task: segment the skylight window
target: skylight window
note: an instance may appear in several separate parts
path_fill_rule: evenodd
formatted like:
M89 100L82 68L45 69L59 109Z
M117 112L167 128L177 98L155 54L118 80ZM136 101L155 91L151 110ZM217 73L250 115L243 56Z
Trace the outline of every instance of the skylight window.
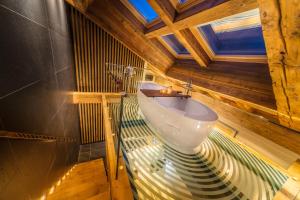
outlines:
M188 1L189 0L178 0L179 3L182 4Z
M199 32L200 32L216 55L265 55L266 51L264 42L259 14L259 9L255 9L250 11L235 15L219 20L213 22L209 24L203 25L198 27Z
M147 22L150 22L158 18L158 16L157 14L149 4L147 1L148 0L129 0L129 3L144 17Z
M259 9L255 9L239 14L235 15L212 22L211 25L215 33L221 32L232 31L246 29L258 27L262 26L261 25L261 23L259 13Z
M170 34L168 35L162 36L163 39L177 54L182 55L188 55L189 53L187 49L181 44L175 36L174 34Z

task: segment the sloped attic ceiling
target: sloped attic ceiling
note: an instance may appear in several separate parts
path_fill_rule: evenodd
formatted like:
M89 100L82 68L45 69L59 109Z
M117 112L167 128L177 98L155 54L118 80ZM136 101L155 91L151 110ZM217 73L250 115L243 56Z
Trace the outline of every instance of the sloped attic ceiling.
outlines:
M101 1L93 1L84 8L81 9L88 17L97 23L117 38L142 57L151 65L171 77L186 81L192 77L194 83L204 88L217 92L221 95L230 96L259 105L262 105L272 109L276 108L271 82L267 67L265 55L258 55L258 58L252 55L222 55L212 54L201 37L198 29L201 24L209 24L223 18L253 10L257 8L257 2L254 0L211 0L199 1L199 4L193 5L180 13L175 9L169 0L158 1L154 0L143 1L147 6L146 10L149 10L149 6L157 15L154 20L148 22L143 13L143 4L138 9L134 0L105 0ZM244 6L236 6L242 3Z
M278 21L278 17L269 18L274 14L265 1L249 0L189 0L182 2L175 0L148 0L143 2L151 11L154 17L150 18L142 11L143 6L135 7L134 0L104 0L100 1L84 0L82 6L78 9L125 44L132 50L142 57L160 73L167 74L169 78L175 77L175 70L177 77L184 81L193 74L194 82L201 88L218 94L223 99L233 99L236 105L247 104L247 111L257 113L264 116L271 115L271 119L278 119L275 113L280 110L283 124L290 126L289 122L293 113L289 111L292 107L287 105L298 105L295 95L282 92L284 87L279 77L292 78L298 74L290 74L290 77L279 74L284 71L277 71L279 75L272 74L272 82L268 69L271 68L276 71L273 64L268 67L266 56L266 45L268 53L274 53L270 49L277 50L276 43L272 42L273 32L280 36L279 28L275 23L274 30L265 29L263 38L257 12L258 7L270 15L263 16L262 23L266 24L271 20ZM274 62L280 64L283 60L275 60L283 53L286 59L293 55L275 50ZM276 104L272 88L274 80L278 83L276 87ZM163 36L171 35L173 44L164 41ZM289 3L290 9L297 13L297 4ZM288 86L292 91L297 87L289 83ZM290 104L286 101L278 102L284 99L291 100L295 103ZM294 27L289 26L289 32L293 33ZM247 90L247 94L241 95L241 90ZM200 77L204 77L206 81L200 81ZM73 0L66 0L70 3L74 5ZM216 41L212 42L211 37L215 37ZM268 36L266 43L265 32ZM173 48L176 42L177 49ZM183 51L178 53L178 48ZM295 62L292 58L288 60ZM299 121L298 118L294 118L294 120ZM294 52L291 48L289 52ZM236 76L227 76L231 74ZM281 39L285 38L284 34ZM277 13L282 11L274 11Z

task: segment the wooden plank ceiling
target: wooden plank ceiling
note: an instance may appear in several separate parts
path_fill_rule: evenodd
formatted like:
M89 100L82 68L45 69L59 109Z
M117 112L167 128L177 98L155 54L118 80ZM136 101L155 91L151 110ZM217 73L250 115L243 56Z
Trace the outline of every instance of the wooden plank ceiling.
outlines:
M296 102L298 97L295 93L295 87L291 87L293 81L298 77L298 73L294 73L295 67L299 67L299 62L293 58L299 51L292 50L291 41L299 44L299 37L283 36L279 33L272 36L272 32L278 30L279 23L272 25L273 19L269 16L275 15L275 22L282 15L286 15L286 9L279 10L278 5L281 0L272 1L272 8L268 8L268 3L261 3L264 1L250 0L189 0L182 5L175 0L147 0L159 17L148 24L133 7L129 5L129 0L87 0L80 2L73 0L65 0L86 16L115 37L152 66L170 78L185 81L192 79L194 84L218 93L218 100L229 101L238 107L250 112L255 104L255 113L276 122L299 131L300 101ZM286 72L281 69L288 65L283 64L277 69L274 64L280 62L275 55L269 59L269 67L265 56L229 56L221 57L213 54L197 30L197 26L210 23L216 20L259 8L263 19L262 23L268 56L281 52L282 44L289 44L285 48L285 52L292 52L289 57L285 57L289 67L288 78L281 74ZM168 34L174 34L178 40L190 54L191 58L177 56L163 43L161 37ZM288 33L294 32L297 22L289 26ZM295 15L299 12L299 5L294 5L292 10ZM272 43L278 37L283 38L283 42ZM270 117L270 113L280 113L275 116ZM271 14L265 17L265 12ZM270 75L275 69L279 70ZM283 84L279 84L283 77ZM294 3L285 3L289 6ZM268 115L265 110L270 110ZM294 125L291 121L297 121ZM270 50L276 48L275 52ZM278 115L283 116L278 119Z

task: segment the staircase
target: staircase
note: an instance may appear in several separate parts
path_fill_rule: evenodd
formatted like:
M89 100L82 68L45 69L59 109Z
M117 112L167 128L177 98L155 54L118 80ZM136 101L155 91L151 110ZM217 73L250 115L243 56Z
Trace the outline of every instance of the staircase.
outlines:
M102 159L98 159L96 160L90 161L77 164L75 166L66 178L57 186L53 190L47 197L46 199L53 200L101 200L106 200L110 199L110 195L109 182L107 181L107 177L105 171L104 163Z

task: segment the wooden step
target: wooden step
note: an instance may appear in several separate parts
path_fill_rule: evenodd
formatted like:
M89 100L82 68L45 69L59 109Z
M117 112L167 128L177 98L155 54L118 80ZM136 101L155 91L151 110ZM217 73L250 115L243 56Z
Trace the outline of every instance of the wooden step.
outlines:
M69 173L59 186L56 187L52 193L47 196L47 199L52 200L65 200L70 199L74 200L79 199L77 200L86 199L101 199L106 200L110 199L110 193L109 184L107 181L107 177L105 172L104 163L102 159L98 159L91 161L77 164Z

